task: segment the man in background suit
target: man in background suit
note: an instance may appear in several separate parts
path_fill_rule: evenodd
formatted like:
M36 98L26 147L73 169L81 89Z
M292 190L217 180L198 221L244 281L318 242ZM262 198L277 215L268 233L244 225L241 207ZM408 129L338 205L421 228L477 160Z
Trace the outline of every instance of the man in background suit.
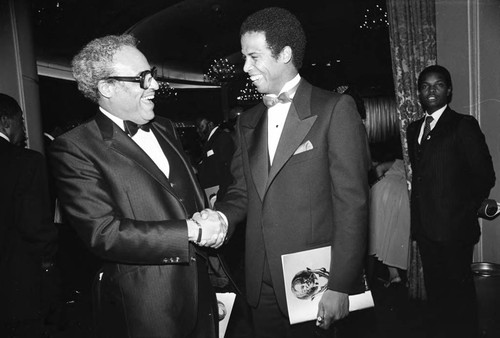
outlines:
M442 66L435 65L425 68L420 74L418 80L418 91L420 103L425 113L425 117L410 124L407 130L409 154L413 172L411 202L411 235L417 241L421 255L425 284L429 306L429 332L431 337L478 337L478 327L476 295L471 268L474 245L478 242L480 235L477 212L482 202L488 195L495 182L495 175L491 157L483 133L474 117L457 113L448 106L452 95L452 85L450 73Z
M336 321L348 315L349 302L348 294L361 291L357 288L361 279L366 248L369 156L366 133L353 100L350 96L330 92L314 87L299 75L306 44L305 34L300 23L294 15L282 8L266 8L248 17L240 29L242 53L245 60L244 69L260 93L267 94L266 100L284 100L273 106L261 103L242 114L237 123L237 144L231 167L234 183L229 187L224 199L216 203L215 208L227 218L230 236L234 231L234 227L246 217L246 288L248 300L253 309L255 337L309 337L317 334L316 325L326 330ZM289 325L281 260L281 255L325 246L332 246L328 289L322 296L317 313L318 321ZM283 97L286 92L292 100Z
M207 194L209 204L212 208L215 201L223 199L228 187L232 181L230 166L235 147L233 133L231 128L232 122L236 122L238 115L232 113L232 119L217 126L211 121L206 118L199 118L195 121L196 129L202 143L202 150L201 159L197 167L199 181L203 189L219 187L215 194ZM244 225L238 227L237 232L232 234L232 240L217 251L224 261L225 268L232 275L235 289L225 287L217 292L234 291L237 295L233 307L227 333L229 335L236 331L238 335L247 334L252 337L250 318L250 311L244 295L245 291L244 282Z
M197 167L199 180L202 188L205 189L217 186L219 187L216 196L219 201L223 198L231 181L230 165L234 149L234 143L230 132L217 126L206 118L201 118L196 121L197 132L202 143L202 154L201 159Z
M0 201L0 337L24 337L31 338L42 337L44 315L43 310L42 277L44 268L48 269L56 250L57 231L51 219L45 161L43 156L38 152L24 148L25 134L22 111L15 99L5 94L0 94L0 184L1 188Z
M208 278L206 256L194 243L214 244L216 239L225 235L218 219L205 221L203 228L196 223L197 213L191 220L187 217L204 207L203 195L190 164L182 151L181 144L171 121L155 116L153 99L158 86L154 70L136 46L137 40L131 35L100 37L87 44L72 60L73 73L81 93L100 106L95 117L55 139L51 147L51 162L57 184L58 194L67 219L90 250L104 261L100 287L99 333L105 337L217 337L217 316L216 299Z

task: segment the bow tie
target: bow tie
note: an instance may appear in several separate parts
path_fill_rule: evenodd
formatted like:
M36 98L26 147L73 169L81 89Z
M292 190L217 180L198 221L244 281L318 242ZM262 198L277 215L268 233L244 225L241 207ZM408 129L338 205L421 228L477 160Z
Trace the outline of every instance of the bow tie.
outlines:
M269 108L279 103L285 103L293 101L288 92L284 92L277 96L277 97L273 95L264 95L262 99L263 99L263 103Z
M138 129L141 129L147 132L149 132L150 128L150 123L142 124L144 125L139 125L131 121L123 121L124 123L125 132L132 137L137 133Z

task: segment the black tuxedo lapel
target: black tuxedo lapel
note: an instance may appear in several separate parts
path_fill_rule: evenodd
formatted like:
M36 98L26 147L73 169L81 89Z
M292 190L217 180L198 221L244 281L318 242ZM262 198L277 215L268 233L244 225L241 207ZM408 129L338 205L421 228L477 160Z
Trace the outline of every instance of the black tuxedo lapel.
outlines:
M248 146L248 152L250 169L252 173L252 177L257 191L261 199L263 199L268 178L268 172L269 160L267 138L268 140L267 119L267 115L265 106L261 104L255 108L256 112L249 112L250 114L254 114L255 119L246 125L242 125L241 130L244 138Z
M289 110L281 136L278 144L270 171L266 188L268 187L274 178L304 140L309 131L316 120L317 116L311 116L310 102L312 86L304 80L303 79L295 95Z
M175 135L172 135L163 125L153 122L151 128L167 158L169 161L171 174L175 171L179 171L179 174L185 174L189 181L185 183L193 187L192 191L195 195L194 198L196 205L196 210L202 209L204 206L204 196L202 191L198 184L197 178L191 169L191 165L184 155L174 143ZM181 164L180 167L174 166L173 157L170 161L171 156L167 155L171 153L179 159ZM168 188L171 188L170 183ZM168 151L166 147L170 148Z
M206 157L206 152L213 148L213 144L215 140L218 135L217 135L220 131L220 127L216 129L211 137L206 141L204 147L203 147L205 154L204 152L203 156Z
M299 116L293 103L292 103L286 119L284 127L278 144L270 171L267 186L269 186L276 175L304 140L315 121L318 116L311 116L303 120Z
M110 149L133 161L135 164L143 169L156 180L166 189L173 193L171 186L167 178L154 162L130 137L119 127L102 113L98 113L95 118L97 125L101 132L104 142L108 145Z

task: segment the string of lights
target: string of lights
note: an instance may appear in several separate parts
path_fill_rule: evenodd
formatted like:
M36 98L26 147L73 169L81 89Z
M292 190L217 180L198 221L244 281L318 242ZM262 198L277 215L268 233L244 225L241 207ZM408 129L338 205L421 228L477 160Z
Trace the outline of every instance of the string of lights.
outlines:
M220 58L222 59L217 59L213 60L204 76L207 81L218 83L225 82L231 79L235 76L235 66L228 61L228 59L224 59Z
M176 99L178 94L176 89L170 86L169 82L159 80L158 83L159 84L159 88L155 93L155 99Z
M248 81L247 81L244 88L240 90L240 94L241 95L237 96L237 101L242 102L248 102L257 101L262 99L263 94L259 93L253 85L253 84Z
M369 30L376 29L389 26L388 16L387 11L383 9L378 3L373 9L367 8L364 15L364 22L358 27L361 29L365 29Z

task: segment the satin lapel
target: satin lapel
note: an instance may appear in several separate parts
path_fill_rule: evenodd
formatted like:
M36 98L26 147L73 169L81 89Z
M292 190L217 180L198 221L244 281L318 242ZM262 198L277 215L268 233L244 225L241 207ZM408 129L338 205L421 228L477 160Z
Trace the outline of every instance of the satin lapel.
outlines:
M184 164L184 168L179 168L187 171L189 175L191 182L195 188L196 196L200 208L204 208L204 194L199 184L195 174L189 161L184 155L184 153L179 150L178 145L174 144L175 135L174 135L166 128L161 124L153 122L152 125L152 129L159 142L163 141L169 144L173 148ZM170 184L168 184L169 191L171 188Z
M203 149L204 155L203 153L204 158L206 156L208 151L211 150L215 139L217 136L218 131L219 133L219 129L217 129L209 140L207 140L205 144L203 145Z
M146 153L120 128L104 115L102 113L98 113L95 119L105 142L109 147L112 150L133 161L138 166L160 183L164 187L171 192L172 190L167 178Z
M304 140L317 118L316 115L308 117L302 120L297 111L296 106L292 101L278 145L269 174L267 185L268 187L274 178L295 151ZM310 111L308 108L308 112L304 112L302 115L303 117L305 114L310 115Z
M267 132L267 112L264 105L263 108L256 112L258 121L255 126L248 125L242 126L241 130L248 146L248 152L250 169L255 187L262 201L263 200L266 184L268 177L268 168L269 164L268 155L268 148L267 141L268 137Z

